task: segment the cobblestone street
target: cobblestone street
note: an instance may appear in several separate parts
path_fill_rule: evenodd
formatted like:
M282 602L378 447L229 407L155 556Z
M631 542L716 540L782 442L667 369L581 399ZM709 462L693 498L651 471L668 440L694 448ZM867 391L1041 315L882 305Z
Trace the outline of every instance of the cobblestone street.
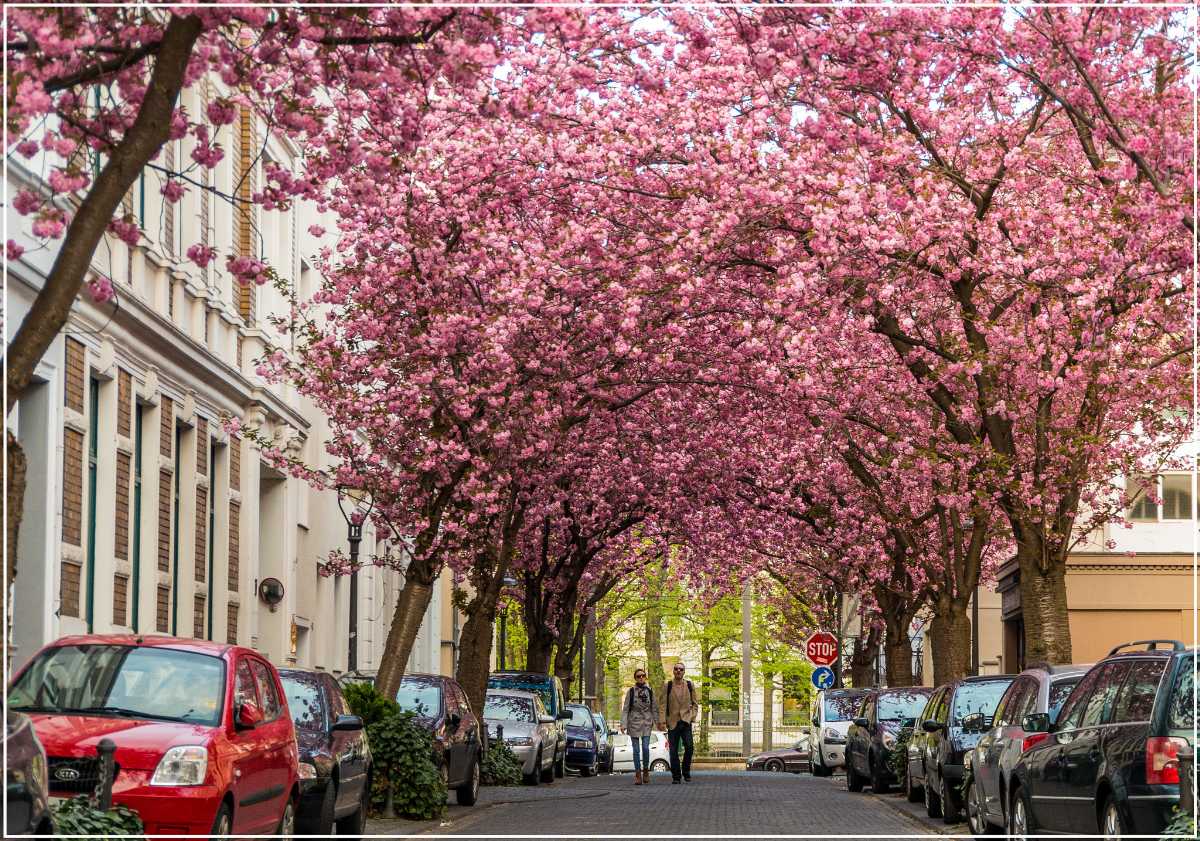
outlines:
M440 834L494 835L539 835L554 834L650 836L655 835L787 834L887 838L934 834L931 830L874 797L848 794L843 778L820 779L807 775L696 771L690 784L672 785L668 774L657 774L650 786L634 786L631 774L604 775L588 779L571 777L543 787L483 788L476 808L450 806L441 824L417 824L401 821L371 821L367 827L370 834L401 834L425 831Z

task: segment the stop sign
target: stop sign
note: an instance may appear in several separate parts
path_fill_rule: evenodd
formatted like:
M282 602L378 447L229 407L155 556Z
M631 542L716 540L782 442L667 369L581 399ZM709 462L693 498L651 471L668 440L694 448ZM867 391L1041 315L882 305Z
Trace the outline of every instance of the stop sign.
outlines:
M805 648L806 655L810 662L818 666L829 666L837 660L838 652L838 644L836 639L832 634L822 631L816 631L808 638Z

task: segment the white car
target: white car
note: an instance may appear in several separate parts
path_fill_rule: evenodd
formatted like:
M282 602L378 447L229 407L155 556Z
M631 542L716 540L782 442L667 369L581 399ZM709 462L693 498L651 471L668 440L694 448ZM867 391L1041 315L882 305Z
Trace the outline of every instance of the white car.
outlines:
M840 689L818 691L811 713L814 749L811 758L813 776L831 776L835 769L845 766L845 752L848 730L868 689Z
M666 731L654 731L650 734L649 747L650 770L661 772L670 770L669 752ZM634 770L631 736L623 733L615 733L613 737L613 754L612 769L613 773Z

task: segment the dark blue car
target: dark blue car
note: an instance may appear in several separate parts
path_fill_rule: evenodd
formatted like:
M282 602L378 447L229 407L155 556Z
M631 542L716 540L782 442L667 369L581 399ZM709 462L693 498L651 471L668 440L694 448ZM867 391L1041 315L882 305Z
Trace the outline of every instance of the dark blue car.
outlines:
M566 760L567 768L578 770L581 776L587 777L597 774L599 754L596 733L596 723L592 713L587 706L580 704L567 704L564 709L572 715L566 726L567 747Z

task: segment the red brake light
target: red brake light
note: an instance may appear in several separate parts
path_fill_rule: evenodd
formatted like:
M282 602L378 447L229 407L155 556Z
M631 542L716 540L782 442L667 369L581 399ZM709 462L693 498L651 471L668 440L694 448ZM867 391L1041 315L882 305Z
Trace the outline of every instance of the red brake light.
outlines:
M1179 774L1178 751L1180 746L1186 744L1182 739L1167 737L1150 737L1146 743L1145 765L1148 784L1180 784Z
M1022 753L1041 743L1049 737L1048 733L1040 732L1026 735L1023 739L1022 744Z

